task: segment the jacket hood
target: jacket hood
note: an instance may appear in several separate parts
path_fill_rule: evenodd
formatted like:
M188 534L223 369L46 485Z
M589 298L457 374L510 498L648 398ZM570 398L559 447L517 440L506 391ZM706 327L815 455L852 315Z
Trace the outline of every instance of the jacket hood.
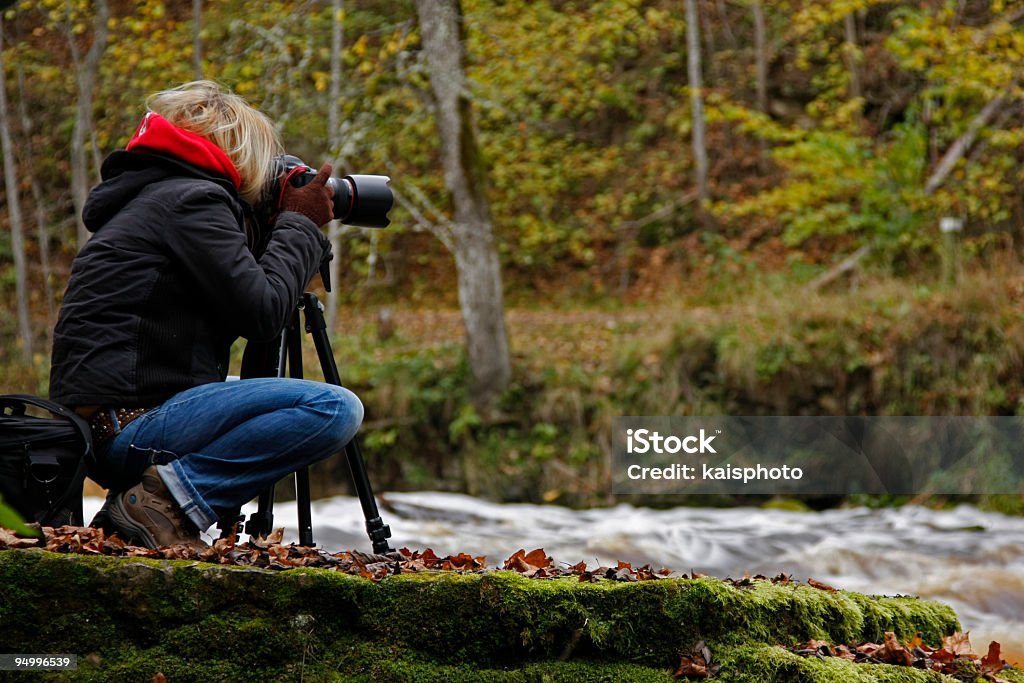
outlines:
M233 183L221 175L212 173L174 157L143 152L122 150L113 152L105 159L101 169L102 182L91 190L81 216L86 228L95 233L114 216L146 186L171 177L188 177L208 180L221 186L241 202Z
M236 198L240 182L238 171L225 153L212 142L196 134L174 125L158 114L150 112L145 115L125 150L112 153L104 162L101 171L102 182L91 191L83 211L83 221L87 229L94 233L147 185L174 176L197 177L215 182L229 190Z
M170 156L217 175L221 175L229 179L237 190L242 183L237 169L224 151L211 141L197 134L172 124L159 114L148 112L141 121L133 137L127 145L126 150L152 153Z

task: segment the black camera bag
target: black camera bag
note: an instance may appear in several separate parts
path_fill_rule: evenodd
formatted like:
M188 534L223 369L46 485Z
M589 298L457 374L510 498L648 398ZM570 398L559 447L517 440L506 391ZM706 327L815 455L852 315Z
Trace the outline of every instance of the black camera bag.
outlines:
M30 395L0 395L0 498L27 521L53 527L64 525L83 526L82 496L84 480L94 459L91 432L85 420L69 409L50 400ZM39 416L27 413L30 408L40 409L51 415Z

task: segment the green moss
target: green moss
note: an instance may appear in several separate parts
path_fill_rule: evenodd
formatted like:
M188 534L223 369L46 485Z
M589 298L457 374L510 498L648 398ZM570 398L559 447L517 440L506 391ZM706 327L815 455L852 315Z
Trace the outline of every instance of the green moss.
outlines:
M761 505L762 509L777 510L781 510L793 512L809 512L813 509L807 503L801 500L793 498L774 497Z
M881 642L886 631L892 631L906 638L920 632L922 639L931 646L938 647L941 643L943 636L960 630L960 625L952 609L940 603L902 597L881 597L850 593L850 598L856 602L865 617L864 625L860 637L865 641Z
M0 602L0 629L7 652L75 653L81 662L79 672L51 676L52 680L140 681L162 672L175 683L243 680L284 681L487 680L500 681L667 680L697 640L704 640L723 664L722 681L806 680L925 681L920 672L892 667L853 667L841 661L804 660L776 647L816 638L838 643L879 639L882 632L892 629L905 639L920 631L931 643L958 629L955 613L945 605L908 598L880 598L763 582L741 589L714 579L582 583L574 578L537 580L506 572L461 575L448 572L392 576L376 583L354 576L314 569L279 572L195 563L60 555L36 551L0 551L0 583L6 587Z
M728 654L724 660L722 678L738 683L954 683L952 679L937 673L908 667L877 664L857 664L838 658L807 658L798 656L784 649L760 646L741 648Z
M1015 668L1011 670L1005 670L999 673L998 676L1003 679L1012 683L1024 683L1024 669Z
M530 665L521 668L499 669L483 669L472 667L458 667L387 662L374 666L369 680L391 683L411 683L423 681L444 681L450 683L666 683L676 680L669 670L659 670L628 664L609 665L566 662L558 662Z

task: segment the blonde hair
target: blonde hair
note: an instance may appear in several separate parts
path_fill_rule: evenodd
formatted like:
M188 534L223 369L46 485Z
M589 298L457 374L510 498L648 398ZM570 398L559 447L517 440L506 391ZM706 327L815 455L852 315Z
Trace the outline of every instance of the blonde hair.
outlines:
M239 192L243 199L252 203L259 202L269 185L274 157L283 153L283 147L274 125L266 115L251 106L241 97L223 89L213 81L199 80L152 94L146 101L147 109L162 116L173 124L207 139L223 150L238 171L241 181Z

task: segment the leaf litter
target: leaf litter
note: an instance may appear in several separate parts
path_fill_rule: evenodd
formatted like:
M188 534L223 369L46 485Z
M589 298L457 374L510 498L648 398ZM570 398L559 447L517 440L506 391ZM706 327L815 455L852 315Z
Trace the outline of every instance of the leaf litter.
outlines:
M614 566L600 566L590 569L585 561L576 564L556 563L542 548L516 551L499 566L487 566L486 557L462 553L440 557L430 547L421 551L404 548L384 554L372 554L354 550L331 553L319 548L283 544L283 527L266 536L238 544L236 534L200 548L179 544L152 549L131 545L100 528L65 526L55 528L32 525L42 534L39 538L25 538L0 527L0 549L39 548L49 552L175 560L186 560L276 570L310 567L336 571L379 581L390 575L424 572L486 573L500 570L513 571L532 580L576 576L580 582L635 582L670 578L697 579L705 576L693 570L689 575L647 565L639 567L620 561ZM991 642L985 655L974 653L967 634L955 633L944 638L939 648L930 648L919 635L902 644L894 632L886 632L882 643L832 644L815 639L788 649L801 657L838 658L863 664L890 664L929 670L959 678L972 669L984 682L1011 683L997 674L1011 667L1001 658L999 642ZM682 653L673 677L691 679L714 678L721 669L704 640L697 642L688 653ZM773 577L744 575L741 579L726 578L722 581L738 588L748 588L763 580L778 585L799 585L789 574L781 573ZM838 589L809 577L806 584L816 589L835 593Z
M797 654L804 657L830 658L835 657L858 663L899 665L934 671L961 680L981 680L996 683L1012 683L997 674L1011 668L1001 655L1001 644L995 641L990 642L985 656L974 652L969 639L969 634L958 632L943 638L940 648L932 648L924 643L919 633L906 643L901 643L894 632L885 632L882 644L869 642L846 645L831 645L823 641L813 640L791 649Z

